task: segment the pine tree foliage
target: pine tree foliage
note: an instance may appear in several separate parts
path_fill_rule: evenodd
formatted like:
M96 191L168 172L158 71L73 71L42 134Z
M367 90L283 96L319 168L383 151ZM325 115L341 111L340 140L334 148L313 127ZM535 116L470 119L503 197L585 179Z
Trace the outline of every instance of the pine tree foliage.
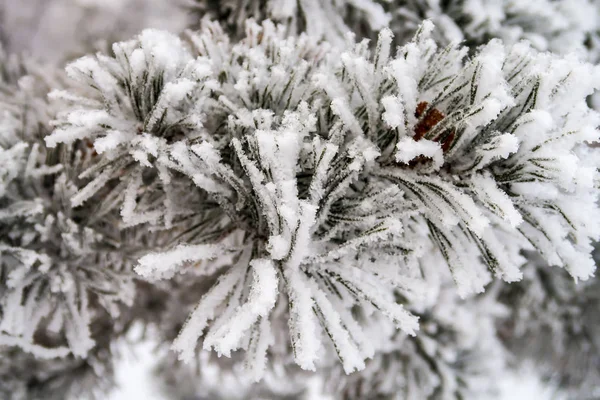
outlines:
M334 369L331 376L326 379L325 392L337 397L351 399L458 399L493 398L499 389L497 377L506 366L507 360L502 344L494 335L496 319L507 311L487 293L474 301L464 302L457 297L453 288L446 286L439 295L438 303L424 313L420 315L421 329L417 337L396 336L370 361L363 373L344 376L339 369Z
M75 179L78 167L92 156L88 148L50 152L43 146L43 137L50 132L46 113L50 112L45 102L38 99L36 92L45 86L30 75L19 78L17 85L5 84L2 88L2 127L1 148L2 166L0 191L1 273L0 307L2 318L0 324L2 346L15 346L40 359L63 357L71 353L77 357L84 357L94 344L90 329L98 308L106 310L114 317L118 314L118 304L131 304L133 292L132 282L133 274L125 268L126 260L118 250L124 240L115 223L108 221L91 221L93 214L90 209L73 210L68 199L77 192Z
M223 2L213 1L191 0L193 9L201 16L226 21L226 29L236 35L240 35L246 19L253 18L259 21L269 19L286 25L291 33L306 32L334 43L339 43L349 29L360 38L365 37L374 38L379 30L389 26L395 34L396 43L403 44L410 40L424 19L431 19L437 27L435 37L439 44L464 41L466 45L473 49L493 38L499 38L509 45L522 40L530 41L535 48L542 51L549 50L559 54L579 52L597 62L599 55L597 44L600 33L599 2L595 0L539 0L524 2L505 0L359 0L344 0L320 2L307 1L252 0Z
M541 252L551 264L565 266L575 278L587 279L594 270L589 239L597 236L596 228L586 223L586 217L595 213L594 178L595 164L586 165L576 152L588 152L588 146L579 147L580 142L596 140L598 115L586 107L584 99L594 88L576 84L579 77L588 76L592 81L598 79L598 70L588 65L575 66L567 61L531 51L526 45L516 45L506 53L498 42L492 41L463 66L460 50L451 46L435 55L432 42L422 38L424 32L418 34L413 49L410 44L399 51L404 59L390 61L390 68L398 77L398 92L380 94L381 106L377 104L377 85L370 93L361 88L359 82L377 83L376 65L360 68L365 59L358 55L347 60L342 55L343 73L350 75L345 104L356 103L346 114L363 115L362 119L349 120L345 124L367 127L367 135L374 137L383 155L378 159L383 167L377 174L398 184L421 209L432 236L448 260L460 290L481 291L485 278L483 273L464 274L468 268L474 269L478 262L475 250L479 249L485 263L498 275L509 281L519 279L518 257L512 249L502 250L503 235L514 235L523 248L529 243ZM590 209L591 214L582 214L579 223L571 220L569 208L578 203L577 209ZM576 95L580 100L564 108L566 102L560 97ZM575 229L560 239L551 232L564 232L563 226ZM543 193L550 188L562 195L546 197ZM584 91L577 96L569 87L580 86ZM526 134L531 128L540 133L535 139ZM393 155L398 163L390 168L386 164ZM556 125L549 129L544 127L544 120ZM402 111L406 116L404 122L397 117ZM380 89L390 83L381 80ZM443 208L443 203L452 204L450 209ZM340 101L330 94L332 103ZM409 166L400 170L397 164ZM496 224L496 229L485 228ZM573 160L572 168L567 160Z
M593 240L600 238L598 187L600 114L589 107L600 84L599 48L599 1L411 0L188 1L199 22L181 35L148 28L131 39L108 45L156 22L154 15L171 14L159 24L179 31L185 18L166 2L53 0L45 10L80 10L72 16L89 22L89 28L39 57L54 62L89 54L67 64L65 77L50 65L0 51L0 395L12 399L103 397L113 386L114 345L137 322L158 338L166 398L292 398L329 395L334 398L471 399L497 396L499 376L525 360L537 360L539 371L575 398L593 398L598 383L597 294ZM45 43L43 23L34 42L20 39L6 2L0 6L0 40L10 48L31 49ZM42 18L59 38L75 26L56 24L58 14L47 11ZM129 24L128 6L138 9L139 18Z
M107 313L100 318L96 318L90 327L93 336L96 340L96 346L83 358L70 354L64 357L54 358L41 358L28 352L23 351L16 347L3 347L0 359L0 394L4 400L56 400L88 398L93 399L103 399L113 389L116 384L114 380L114 363L116 355L113 349L115 338L123 336L122 327L114 323L113 319Z
M93 140L93 147L100 160L81 173L83 177L94 177L70 201L75 208L88 200L109 181L120 180L102 203L99 211L102 216L120 204L124 225L131 226L147 222L170 226L174 218L187 211L178 207L177 198L166 194L173 193L172 185L178 186L178 181L172 182L164 160L169 143L188 137L196 137L201 116L196 109L201 106L188 100L192 96L207 97L215 83L208 79L209 66L195 61L174 35L156 31L145 31L138 40L116 44L113 49L117 58L85 56L67 67L67 74L80 84L93 88L90 92L81 94L56 91L49 96L65 104L54 124L56 128L46 139L47 146L53 148L59 143L71 144L78 139L88 138ZM137 195L138 190L144 190L144 195Z
M585 98L599 84L600 72L589 65L536 52L523 43L506 50L499 41L491 41L472 58L465 60L467 50L453 45L438 50L431 37L432 25L425 22L413 41L391 54L391 31L383 30L372 57L366 42L352 43L345 50L331 49L308 36L286 38L283 30L268 22L259 25L249 22L245 39L232 44L217 24L207 23L200 33L190 33L186 42L158 31L144 31L136 40L114 45L115 58L100 55L80 59L67 67L69 75L99 94L81 99L72 93L56 92L52 95L75 105L60 114L54 132L45 138L48 147L89 139L103 160L82 173L92 181L71 198L72 205L81 205L112 179L122 195L109 196L111 204L120 204L124 225L163 223L168 228L180 214L185 221L190 211L177 207L178 188L188 190L188 180L200 189L198 196L204 218L170 250L150 253L140 259L136 272L149 279L164 279L225 253L233 262L198 303L173 345L183 360L191 360L199 337L203 335L203 347L225 355L242 348L257 380L262 376L272 336L270 313L278 301L288 301L290 338L296 362L304 369L316 368L323 327L347 372L363 369L373 350L351 312L351 307L374 307L411 336L418 329L417 318L392 298L394 288L406 299L417 296L423 285L415 258L423 249L423 231L446 259L461 296L483 291L492 274L511 282L521 278L519 250L536 248L550 263L566 268L575 279L588 279L595 269L589 239L599 234L589 218L596 215L593 161L585 159L583 142L596 140L598 115L586 107Z
M486 43L493 38L500 38L506 43L514 44L523 39L530 41L535 48L542 51L549 50L559 54L566 54L573 51L588 52L598 34L598 8L600 4L597 0L577 0L573 1L561 0L538 0L527 2L504 0L459 0L441 1L395 0L390 6L392 18L391 27L396 34L404 37L416 29L423 19L431 19L440 30L438 38L443 41L465 41L468 46L473 47Z
M329 178L336 185L326 191L324 184L337 152L337 145L315 137L310 147L303 149L303 141L315 128L316 121L307 102L300 101L305 89L301 79L311 65L307 62L324 50L309 38L281 39L282 31L268 23L262 27L250 25L248 39L230 50L217 26L211 25L197 43L210 43L195 62L186 64L179 82L171 83L166 73L164 89L145 119L139 150L134 141L125 141L124 148L145 167L151 166L145 153L158 158L156 168L163 183L171 180L171 170L183 174L210 195L221 211L217 221L194 232L194 240L210 239L190 246L181 245L163 254L150 254L141 259L137 271L143 276L161 278L172 276L182 262L210 259L223 252L231 252L235 263L200 303L174 345L182 351L184 358L191 358L196 340L208 319L212 319L214 310L231 292L248 306L238 307L238 302L230 301L220 329L208 334L204 343L225 354L238 348L241 338L254 330L256 357L264 357L271 333L266 317L278 298L278 279L284 279L290 302L290 329L298 363L306 369L313 369L319 345L316 335L317 317L313 313L311 292L324 302L316 310L331 333L341 340L349 354L347 364L348 371L362 366L363 357L357 347L350 342L348 330L344 329L339 315L311 273L300 269L311 245L323 247L322 256L312 256L322 265L346 249L352 249L386 235L389 228L398 224L364 217L359 219L349 234L333 243L325 237L313 245L310 231L316 229L318 204L327 195L323 208L339 199L356 173L343 177L343 164L359 170L365 161L359 152L367 147L358 139L340 154L342 158L337 175ZM364 283L331 265L324 280L330 284L347 285L358 301L370 301L411 334L416 327L416 320L400 306L375 291L375 275ZM299 86L280 87L283 92L260 94L266 90L248 87L248 94L242 90L249 79L245 66L235 59L225 58L225 51L239 52L241 58L263 66L265 57L252 60L250 52L264 50L273 46L280 47L281 59L273 68L282 80L294 78ZM95 137L94 148L103 152L102 146L120 132L102 130L118 126L111 121L102 119L92 129L84 130L86 122L97 123L96 115L107 111L78 110L65 115L66 122L79 117L83 126L61 124L46 140L51 147L57 141L70 141L82 134L95 135L99 130L101 137ZM183 89L192 90L211 91L190 107L199 107L211 119L199 125L202 115L193 111L165 117L164 111L171 101L187 100ZM158 38L152 44L163 48L178 43L177 39L150 31L139 36L142 47L147 36ZM189 139L169 136L170 132L185 124L191 119L203 130L199 132L183 132ZM296 168L304 162L307 178L297 183ZM221 72L206 68L208 56L212 62L223 61ZM129 199L125 197L121 212L127 224ZM229 113L241 106L252 107L254 101L256 110L245 108L237 110L237 118L228 118ZM136 185L141 186L140 172L129 174ZM410 290L411 278L399 280L398 284ZM360 211L362 199L356 198L353 207ZM284 48L299 49L285 57ZM85 60L76 61L70 68L78 68ZM259 84L268 85L269 77L265 76ZM235 236L241 236L242 245L235 244ZM244 315L250 316L243 325L239 320ZM152 214L144 209L135 216ZM280 107L266 108L269 101ZM228 97L217 92L237 93ZM133 52L123 59L135 59ZM298 107L296 113L285 110ZM96 83L98 87L112 81ZM132 84L132 92L140 89ZM93 75L102 77L100 70Z
M546 378L558 381L571 398L591 399L598 395L600 352L600 343L597 336L599 319L598 314L598 279L583 283L576 286L567 274L551 271L538 259L532 257L526 267L523 281L503 288L500 299L512 309L511 313L504 318L500 333L511 350L522 357L536 362Z
M243 38L246 21L251 18L261 22L268 19L276 23L285 25L289 34L308 32L313 36L323 38L332 43L341 43L346 33L350 30L368 33L372 33L386 27L390 23L391 15L385 8L387 2L375 0L325 0L321 1L311 0L245 0L241 1L231 0L220 1L212 0L189 0L190 6L200 17L221 21L223 27L235 37Z

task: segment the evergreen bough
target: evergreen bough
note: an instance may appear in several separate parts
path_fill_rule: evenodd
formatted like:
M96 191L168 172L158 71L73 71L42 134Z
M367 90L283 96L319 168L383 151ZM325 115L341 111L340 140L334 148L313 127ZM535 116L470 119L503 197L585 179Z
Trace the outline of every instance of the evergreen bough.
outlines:
M221 21L203 20L180 36L148 28L129 41L115 43L110 53L84 56L66 65L67 78L55 67L0 52L0 352L0 392L11 398L64 398L106 393L112 386L114 346L136 323L146 327L160 343L175 351L163 357L166 396L285 397L315 391L345 398L479 398L500 393L496 376L515 367L514 358L540 360L539 373L583 399L597 389L600 377L590 372L599 361L594 333L595 269L593 240L598 238L598 113L588 106L589 97L600 87L600 69L579 59L596 60L597 24L578 13L598 6L583 0L574 7L562 2L538 2L549 22L540 24L534 7L505 2L428 2L325 1L320 9L307 0L282 5L275 1L193 2L195 11ZM531 336L553 348L546 353L528 345ZM214 380L239 384L240 391L232 394ZM232 358L227 363L205 350ZM585 359L577 357L579 346L587 351ZM575 48L580 54L559 55Z

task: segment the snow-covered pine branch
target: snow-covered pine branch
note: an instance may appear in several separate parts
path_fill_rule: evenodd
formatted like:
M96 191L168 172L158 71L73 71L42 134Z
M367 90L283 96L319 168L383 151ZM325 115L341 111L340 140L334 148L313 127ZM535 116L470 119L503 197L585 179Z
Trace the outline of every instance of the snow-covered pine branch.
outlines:
M599 84L599 68L575 60L537 52L522 43L506 50L500 42L492 41L466 62L462 61L466 51L452 45L438 51L429 37L430 26L426 23L417 34L415 41L401 48L398 56L379 68L380 60L369 61L363 46L341 55L334 73L328 71L318 75L319 84L333 104L346 104L345 110L334 109L332 113L350 131L362 126L360 132L373 141L382 154L377 160L377 168L368 169L366 173L399 185L405 197L399 200L417 204L418 214L429 227L433 239L447 259L461 292L481 291L487 280L487 267L507 281L519 280L520 250L533 246L553 264L565 267L575 279L587 279L595 269L590 253L590 239L598 237L597 225L589 223L597 218L595 179L595 158L584 155L593 152L585 143L598 140L598 114L586 106L585 99ZM412 224L420 219L412 217L403 226ZM424 148L420 141L434 142ZM481 255L485 263L479 268Z
M520 279L521 250L536 248L549 262L566 268L575 279L587 279L594 271L589 240L599 235L593 218L597 217L594 162L584 142L597 140L598 115L586 107L585 98L600 83L598 69L573 59L536 52L523 43L507 49L498 41L492 41L466 60L467 49L452 45L439 49L431 38L432 24L426 21L412 41L393 53L391 32L383 30L373 55L366 41L333 48L309 36L287 37L284 28L269 23L248 23L245 38L233 43L217 24L206 22L200 32L187 34L185 40L157 31L145 31L134 40L114 45L115 57L86 57L68 66L70 75L91 90L75 93L57 92L53 95L73 105L59 114L55 131L45 139L50 146L91 140L100 160L82 175L91 182L70 199L78 206L108 185L110 204L120 208L125 225L152 223L170 227L174 220L183 233L172 240L176 247L142 257L136 271L148 279L171 278L175 273L214 274L214 268L201 272L220 251L229 254L231 264L220 269L218 282L203 295L172 347L190 361L200 336L204 347L226 355L245 348L255 379L260 379L268 352L271 309L280 302L288 302L290 338L296 361L303 369L315 369L325 332L347 372L364 368L364 359L373 355L357 341L362 328L349 311L357 306L376 309L409 334L416 332L418 320L394 300L393 288L412 298L425 291L417 261L425 248L436 247L446 259L461 295L482 291L493 273L509 282Z
M506 315L506 309L491 296L485 295L464 301L459 299L454 288L446 285L439 295L435 304L420 316L421 329L416 337L395 335L388 339L382 339L385 343L361 374L345 375L338 366L328 370L323 384L325 393L350 399L376 398L381 399L397 399L400 393L402 399L469 399L494 397L500 386L499 377L509 368L503 346L496 335L495 326L497 318ZM371 333L381 328L380 323Z
M416 0L394 0L387 5L392 16L390 27L402 40L416 30L423 19L431 19L438 28L437 38L445 43L453 41L465 41L468 46L473 48L486 43L492 38L499 38L508 44L514 44L523 39L530 41L535 48L542 51L549 50L559 54L566 54L573 51L588 53L595 59L600 55L589 46L589 42L598 34L598 9L599 3L595 0L539 0L523 2L504 0L458 0L444 1L436 0L424 2Z
M373 192L347 198L351 219L339 202L366 163L371 162L378 153L363 137L344 141L338 126L331 126L326 136L316 135L318 114L325 112L318 101L310 98L311 80L306 79L327 48L308 37L285 39L283 31L268 22L261 27L250 23L246 40L231 46L215 24L208 25L201 37L191 36L190 41L199 58L186 58L181 69L163 79L194 83L177 104L170 104L164 92L150 97L158 99L155 105L149 105L142 122L135 112L135 92L118 103L105 94L104 103L79 101L88 106L64 113L64 121L47 139L47 143L70 142L91 137L96 149L111 136L117 123L133 138L116 142L101 153L108 159L121 159L139 170L157 168L159 176L187 177L221 207L222 215L213 217L218 221L229 220L218 235L199 230L190 240L190 249L179 247L161 255L149 254L141 259L137 271L144 276L157 278L185 262L197 262L214 257L216 253L203 240L208 240L228 252L236 252L233 266L202 299L174 345L186 360L191 357L198 337L221 304L226 308L208 330L204 345L225 354L251 343L245 340L254 330L257 340L268 333L269 324L260 324L275 304L279 283L290 300L290 329L297 362L304 368L313 369L319 350L318 318L330 334L348 371L363 367L364 358L338 314L349 314L348 310L335 310L328 299L332 295L342 296L347 307L365 302L378 308L409 334L416 330L416 319L393 301L391 294L378 293L379 286L400 284L402 290L413 291L414 278L400 278L397 270L388 275L353 268L347 271L336 266L334 260L355 253L360 247L399 233L398 224L372 208L371 201L395 191ZM89 73L78 74L82 79L92 75L94 85L107 93L119 93L118 81L107 74L118 68L118 62L99 55L96 60L84 59L72 64L71 71L85 64ZM131 50L122 60L140 58L144 51L151 55L168 46L188 54L176 38L148 30L129 46ZM174 121L182 126L179 136L164 136L167 120L154 125L152 114L175 113ZM149 187L141 182L140 173L119 167L120 180L135 179L135 199ZM239 326L237 322L246 309L253 310L246 326ZM243 241L235 246L230 238L238 231L243 232ZM127 224L127 193L121 210ZM125 45L116 44L117 59ZM100 190L102 182L94 178L91 182ZM334 220L328 215L333 207L337 207ZM247 356L265 358L264 347L261 353ZM148 143L157 143L155 155ZM196 125L183 125L195 117ZM98 178L105 173L93 167ZM148 77L139 70L135 76ZM264 331L251 329L258 324ZM148 90L160 87L153 83ZM59 93L64 99L73 96ZM250 274L256 283L248 281ZM273 299L263 304L263 298Z
M71 354L58 358L42 358L39 353L33 354L26 351L21 351L8 342L19 340L13 337L2 336L2 347L0 347L0 395L3 399L12 400L39 400L46 399L50 400L79 399L88 397L97 398L103 398L114 389L116 383L114 377L115 367L117 363L117 354L113 351L118 338L122 337L124 328L128 327L130 323L121 318L117 323L112 315L104 314L99 318L95 318L90 328L93 336L97 339L94 348L90 350L84 358L75 356Z
M544 261L530 254L529 261L524 267L524 277L521 282L503 287L499 299L510 312L501 321L499 335L514 354L519 354L519 362L535 362L543 377L556 377L570 398L586 398L590 393L594 393L600 382L600 374L596 366L600 360L600 342L596 333L599 328L600 283L597 278L576 284L566 272L550 270ZM600 255L600 247L596 244L595 256Z
M42 360L69 356L84 358L95 345L91 326L97 318L107 312L114 318L118 315L120 304L131 304L133 297L133 274L122 255L117 253L123 237L117 226L118 220L88 223L93 209L72 209L69 200L76 192L76 177L78 168L93 156L86 146L76 149L62 148L56 151L46 151L42 138L49 133L48 115L51 111L43 97L48 92L45 83L33 76L20 76L17 81L0 83L0 105L1 115L0 158L2 162L0 169L0 331L2 346L15 347Z
M600 69L584 62L600 61L600 0L0 0L0 397L7 400L105 398L117 384L114 371L125 336L136 326L157 341L165 398L319 398L446 399L495 398L503 376L532 362L543 380L560 387L567 399L599 397L598 284L590 251L600 232L598 205L598 114L587 107L598 109ZM180 32L189 22L196 31Z
M342 44L347 33L351 31L362 37L371 34L389 25L392 15L386 11L386 1L372 0L323 0L319 1L311 0L251 0L247 1L227 0L218 2L199 0L187 0L192 8L200 18L220 21L225 30L235 38L243 38L247 19L253 19L260 23L268 19L275 23L285 25L287 34L291 35L306 33L336 44Z
M375 351L356 310L380 314L406 333L415 334L418 318L403 306L435 289L422 282L422 261L427 250L442 253L462 296L483 291L493 273L508 282L521 278L522 250L536 249L552 264L566 268L575 279L587 279L594 271L589 239L598 237L596 195L596 158L584 143L597 140L599 116L588 108L584 100L600 83L598 67L536 51L522 43L506 49L500 41L492 40L467 59L468 49L452 44L440 49L432 39L432 23L424 22L413 40L393 52L391 31L383 29L373 53L367 41L331 46L310 35L287 36L286 27L249 21L244 38L232 41L217 23L205 22L199 32L186 32L185 39L149 29L131 41L115 44L113 56L85 56L66 69L79 86L69 92L56 91L51 95L63 105L45 142L52 148L93 146L92 159L78 177L85 183L70 195L70 210L99 203L95 221L119 208L123 226L165 227L171 243L162 249L149 249L135 270L150 281L186 274L191 280L213 275L217 280L211 288L198 294L199 301L172 346L186 362L193 358L200 337L204 348L226 355L243 348L252 377L258 381L265 372L275 319L286 318L295 362L308 371L319 366L323 348L333 348L347 373L362 368ZM217 266L212 261L222 254L229 260ZM287 313L272 313L282 303Z
M395 34L395 43L402 45L410 40L424 19L431 19L437 27L434 35L439 44L444 45L454 42L463 42L472 50L494 38L498 38L511 45L523 40L530 41L535 49L552 51L558 54L578 52L592 62L600 60L600 50L597 43L600 39L600 3L596 0L540 0L520 2L508 0L427 0L352 0L320 1L304 0L300 1L274 0L226 1L217 2L198 0L187 0L200 17L221 20L226 30L237 38L243 36L246 19L252 18L260 22L266 19L285 25L289 34L305 32L338 45L343 43L349 31L358 38L374 38L379 30L388 26Z
M108 184L113 190L106 196L100 208L100 214L108 213L115 207L120 207L124 225L131 226L148 222L170 227L177 215L187 212L181 204L188 199L174 196L174 191L185 192L185 188L177 188L178 182L173 180L165 161L168 145L184 138L194 139L202 134L202 103L211 101L210 94L217 84L210 78L211 70L209 60L194 59L178 38L166 32L147 30L134 40L113 45L115 58L99 55L95 57L87 56L68 65L67 72L71 78L90 90L84 93L53 91L50 96L66 105L58 115L53 133L46 137L46 143L51 149L59 143L71 143L83 139L90 140L99 159L81 174L81 178L92 178L71 200L73 206L80 206Z

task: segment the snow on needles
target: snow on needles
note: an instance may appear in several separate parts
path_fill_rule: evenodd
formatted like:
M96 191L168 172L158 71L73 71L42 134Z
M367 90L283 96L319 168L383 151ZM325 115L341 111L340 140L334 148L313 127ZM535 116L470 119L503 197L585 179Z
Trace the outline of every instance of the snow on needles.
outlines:
M426 259L425 247L444 259L462 298L483 291L494 275L507 281L520 280L521 250L537 250L550 263L564 268L576 279L585 280L594 274L590 240L600 236L596 198L596 164L579 156L584 143L598 140L599 115L586 106L586 97L600 86L600 70L573 58L538 52L523 43L506 48L499 39L490 41L467 59L467 49L455 44L437 49L432 22L424 22L412 41L392 52L391 31L383 30L373 53L366 41L331 46L308 35L287 37L282 26L248 21L245 38L233 42L218 24L205 21L198 32L187 32L185 41L167 33L147 30L134 39L114 46L115 57L100 55L79 60L67 67L71 77L90 88L81 95L90 101L72 102L73 96L55 94L65 105L54 122L55 131L45 138L48 146L86 141L94 145L97 161L80 175L90 182L72 197L75 205L83 204L105 189L112 201L103 203L106 210L119 208L124 226L148 225L182 232L170 247L142 256L135 271L148 280L169 279L179 273L193 276L223 252L231 255L233 261L219 270L216 284L200 299L172 346L184 361L193 359L199 339L203 347L228 356L237 349L246 350L247 364L257 381L265 372L268 349L272 342L271 323L279 303L287 309L289 338L296 363L304 369L317 369L325 347L337 353L346 373L365 368L365 359L370 357L363 327L353 312L359 308L386 317L408 335L419 335L418 319L407 300L431 290L426 284L398 284L425 280L419 263Z

